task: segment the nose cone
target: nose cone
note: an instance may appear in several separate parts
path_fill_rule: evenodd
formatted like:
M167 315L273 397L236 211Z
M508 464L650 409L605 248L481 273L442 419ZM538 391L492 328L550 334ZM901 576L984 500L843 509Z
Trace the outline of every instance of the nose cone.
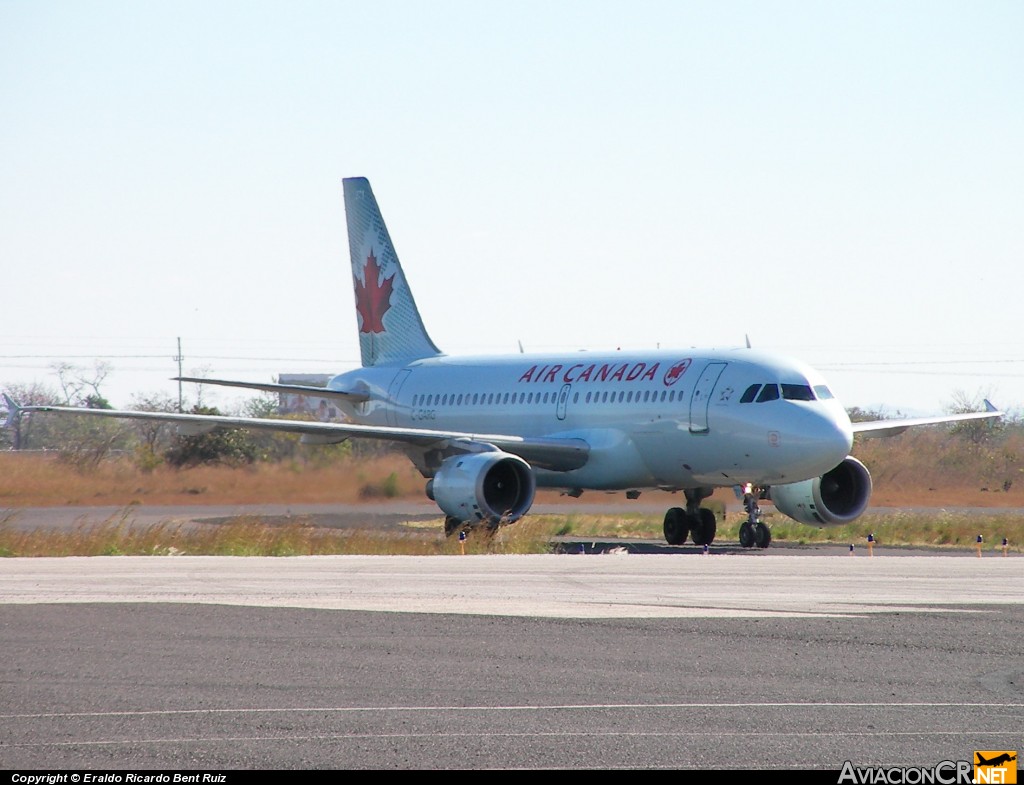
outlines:
M791 427L785 430L782 437L793 461L789 472L795 471L807 478L821 475L835 467L849 455L853 444L853 432L849 418L841 406L821 406L820 402L803 408L802 415L791 422Z

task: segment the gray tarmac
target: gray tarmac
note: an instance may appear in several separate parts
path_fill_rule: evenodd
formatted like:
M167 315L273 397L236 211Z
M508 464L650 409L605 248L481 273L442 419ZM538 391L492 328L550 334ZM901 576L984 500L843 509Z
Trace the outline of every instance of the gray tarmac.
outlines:
M190 556L0 559L0 766L12 770L129 770L570 769L815 770L831 783L846 760L857 766L934 766L945 760L972 760L973 751L1024 748L1024 559L987 552L982 556L832 549L665 549L649 553L592 543L590 549L542 556L500 556L223 558Z

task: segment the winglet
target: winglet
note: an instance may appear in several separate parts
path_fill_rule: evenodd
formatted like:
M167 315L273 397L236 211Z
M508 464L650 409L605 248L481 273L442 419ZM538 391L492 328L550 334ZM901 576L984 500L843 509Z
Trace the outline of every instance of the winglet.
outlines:
M14 427L20 415L22 410L7 393L2 393L7 408L6 417L2 427L7 428Z
M996 407L987 399L984 399L984 404L987 412L996 412L1001 411Z

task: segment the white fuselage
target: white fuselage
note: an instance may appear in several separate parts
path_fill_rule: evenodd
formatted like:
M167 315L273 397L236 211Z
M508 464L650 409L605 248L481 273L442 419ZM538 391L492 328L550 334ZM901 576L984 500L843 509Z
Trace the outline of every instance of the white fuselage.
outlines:
M513 355L483 358L433 357L398 366L361 368L333 378L330 388L367 390L371 400L345 409L355 423L531 437L581 438L591 447L586 466L567 472L536 471L538 485L581 489L682 488L698 486L731 486L746 482L762 485L796 482L825 474L848 455L853 442L849 418L818 373L800 362L748 349L678 352L547 355Z

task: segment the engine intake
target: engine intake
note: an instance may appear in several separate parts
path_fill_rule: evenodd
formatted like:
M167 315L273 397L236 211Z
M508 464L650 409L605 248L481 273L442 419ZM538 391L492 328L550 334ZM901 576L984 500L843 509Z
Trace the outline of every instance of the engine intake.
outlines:
M872 489L871 477L866 467L858 460L849 455L836 467L820 477L796 483L771 486L770 497L777 509L798 522L814 526L841 525L853 522L865 511L868 505Z
M446 514L464 522L484 521L493 525L513 522L524 516L533 503L537 482L529 464L517 456L499 451L469 454L446 459L427 487L427 493Z

